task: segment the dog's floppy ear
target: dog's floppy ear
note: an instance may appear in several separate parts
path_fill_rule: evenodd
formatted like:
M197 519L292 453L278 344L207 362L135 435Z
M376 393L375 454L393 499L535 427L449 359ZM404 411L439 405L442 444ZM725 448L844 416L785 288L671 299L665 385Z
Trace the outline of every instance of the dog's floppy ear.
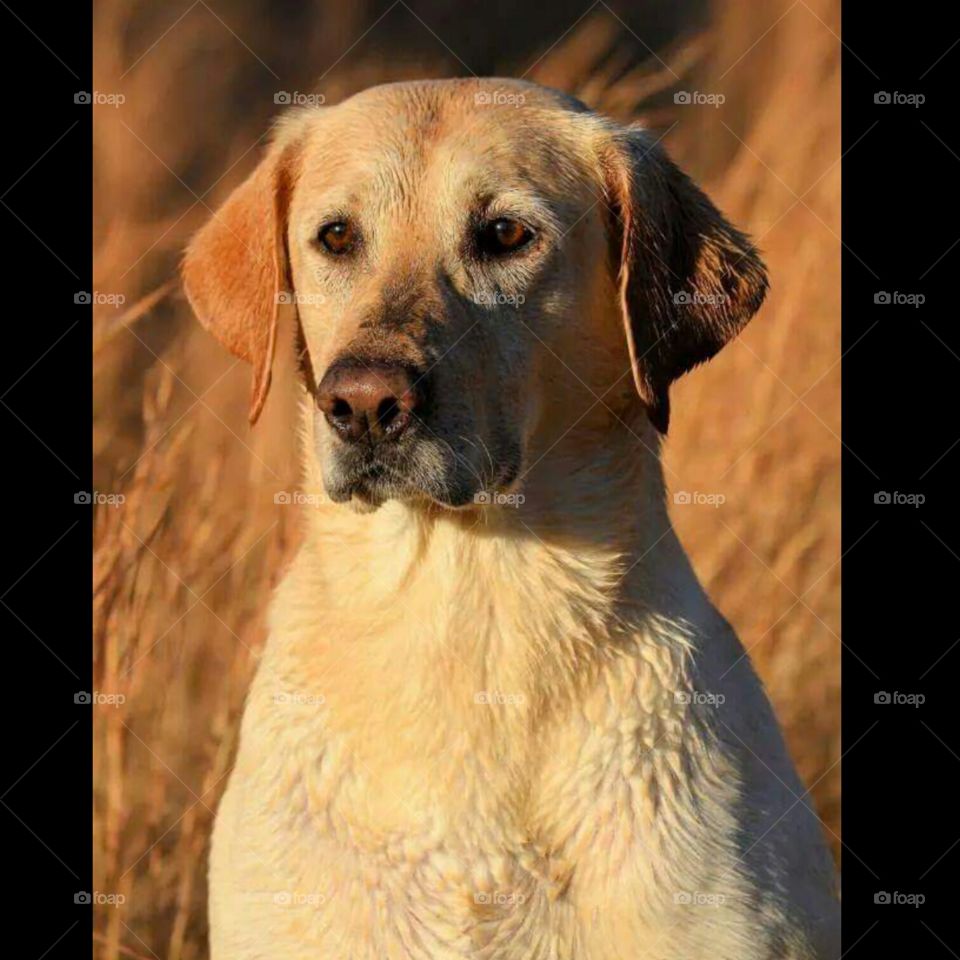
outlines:
M287 276L286 233L289 198L292 188L295 145L284 138L273 143L257 168L232 194L189 243L182 265L182 278L187 296L200 322L222 342L231 353L253 365L253 387L249 417L252 424L259 417L270 385L272 360L275 348L280 295Z
M602 157L613 257L618 279L627 340L636 386L656 429L665 434L669 423L669 386L676 378L712 356L744 327L763 302L767 286L765 267L747 237L730 225L709 199L640 128L627 127L615 130L605 141Z

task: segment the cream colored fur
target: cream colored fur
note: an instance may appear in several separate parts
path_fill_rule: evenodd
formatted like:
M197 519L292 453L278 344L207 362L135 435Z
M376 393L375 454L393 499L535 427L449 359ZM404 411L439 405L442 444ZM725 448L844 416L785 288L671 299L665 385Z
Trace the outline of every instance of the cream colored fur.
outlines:
M308 397L303 404L304 487L321 502L305 507L306 540L271 603L270 634L246 707L236 764L217 816L209 871L212 960L837 960L839 941L834 872L819 824L787 755L775 718L739 642L700 588L669 522L659 458L660 439L639 403L616 393L573 424L558 441L544 430L544 418L565 407L560 378L543 373L544 351L537 374L524 389L536 394L522 426L526 465L537 464L518 487L524 505L452 510L423 499L391 499L370 513L323 501L327 437ZM616 298L598 254L577 284L588 293L600 343L591 370L630 370L625 344L612 333ZM313 362L328 363L342 337L303 312ZM594 236L602 226L588 216L579 228ZM296 283L305 253L291 250Z

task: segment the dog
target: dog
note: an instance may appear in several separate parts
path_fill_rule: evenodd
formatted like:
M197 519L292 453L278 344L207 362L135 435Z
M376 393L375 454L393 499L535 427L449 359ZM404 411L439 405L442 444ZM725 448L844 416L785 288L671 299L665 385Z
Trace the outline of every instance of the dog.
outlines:
M186 293L199 320L234 354L253 365L252 421L267 399L279 324L295 320L304 394L301 422L306 499L304 539L272 602L267 643L246 703L236 761L216 818L208 874L213 960L800 960L837 960L839 950L837 882L818 819L790 762L774 714L738 640L704 594L669 522L659 453L670 421L670 383L720 350L762 306L768 277L757 252L643 129L617 124L566 95L517 80L469 79L391 84L366 90L335 106L298 108L281 119L259 166L191 240L181 267Z

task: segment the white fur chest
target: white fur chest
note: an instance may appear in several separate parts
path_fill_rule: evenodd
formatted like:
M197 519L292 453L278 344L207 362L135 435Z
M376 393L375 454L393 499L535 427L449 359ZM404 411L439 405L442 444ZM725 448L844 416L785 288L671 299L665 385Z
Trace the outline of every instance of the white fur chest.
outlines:
M278 597L271 636L247 704L236 766L217 818L211 861L212 960L773 960L830 956L811 945L833 929L830 869L817 824L793 792L799 789L766 701L749 668L727 671L743 652L732 636L721 631L693 638L690 624L709 620L694 586L680 593L687 615L673 619L641 613L630 629L607 603L610 566L576 557L566 562L516 546L503 556L481 554L506 548L470 539L475 563L439 597L435 586L454 549L434 544L433 570L420 558L422 589L407 585L402 604L319 604L327 578L311 564L293 569ZM734 708L722 718L694 692L722 692ZM552 597L532 608L528 597ZM524 582L503 580L523 570Z
M574 708L538 712L517 693L493 691L474 701L468 727L447 726L431 738L420 724L377 729L338 731L328 695L291 685L287 668L266 658L250 696L236 771L218 817L212 866L214 920L223 938L214 957L455 958L478 960L600 960L639 955L620 952L624 940L656 957L678 956L663 938L664 916L677 910L677 894L704 890L704 859L715 866L728 860L733 826L719 792L732 802L737 786L696 721L677 700L657 672L674 668L661 656L647 661L625 656L610 664ZM692 796L707 787L716 800L698 806ZM740 889L736 871L723 886L727 892ZM377 712L366 697L361 709L372 722ZM647 685L659 686L664 694L653 702ZM527 731L524 744L507 745ZM486 747L476 739L486 731Z

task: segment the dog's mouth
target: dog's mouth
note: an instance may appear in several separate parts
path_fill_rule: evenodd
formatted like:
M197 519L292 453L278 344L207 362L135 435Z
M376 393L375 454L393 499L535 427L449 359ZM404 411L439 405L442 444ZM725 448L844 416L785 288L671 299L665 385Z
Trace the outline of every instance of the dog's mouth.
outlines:
M490 470L491 464L475 465L469 461L469 451L457 450L448 443L412 438L400 448L371 445L327 452L329 466L324 469L324 480L330 499L338 504L352 502L362 508L375 509L391 499L433 505L454 510L485 506L499 502L498 497L514 485L520 472L519 458L511 458ZM494 476L485 475L489 470Z
M431 501L446 507L461 507L473 501L473 491L451 484L446 472L428 450L402 452L398 450L380 451L375 445L361 450L352 449L334 455L333 469L327 471L325 480L330 498L335 502L342 503L353 501L368 508L377 508L388 500Z
M329 492L332 500L336 502L346 502L353 500L368 507L378 507L389 499L404 499L414 497L418 492L406 474L391 466L373 460L363 466L355 467L344 475L341 482L330 487Z

